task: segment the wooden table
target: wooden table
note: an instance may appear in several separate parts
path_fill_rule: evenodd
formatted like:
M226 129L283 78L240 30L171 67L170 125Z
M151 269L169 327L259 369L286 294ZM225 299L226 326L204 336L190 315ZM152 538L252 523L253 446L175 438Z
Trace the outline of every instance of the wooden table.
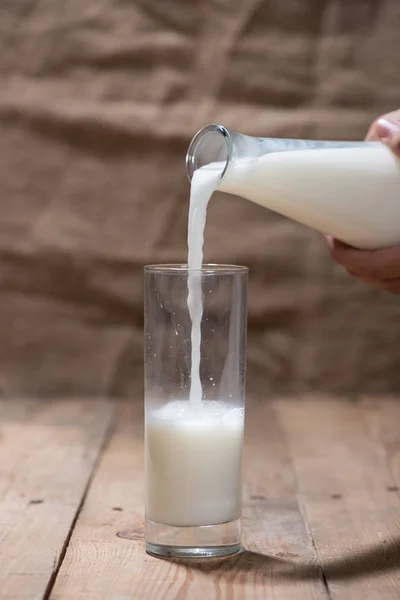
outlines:
M174 562L152 558L144 553L143 528L143 464L142 411L140 403L90 399L72 400L1 400L0 405L0 599L105 600L216 600L283 599L381 600L400 599L400 402L393 399L366 399L298 398L248 402L245 454L244 525L245 552L226 561Z

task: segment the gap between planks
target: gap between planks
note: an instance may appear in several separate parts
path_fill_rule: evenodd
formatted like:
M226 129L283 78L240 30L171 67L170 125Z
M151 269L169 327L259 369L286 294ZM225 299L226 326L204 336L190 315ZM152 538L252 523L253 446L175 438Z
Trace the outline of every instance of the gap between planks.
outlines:
M332 600L398 600L400 593L400 506L397 492L399 488L400 440L400 403L394 399L377 399L350 401L327 398L306 398L302 400L274 400L274 411L287 439L296 475L301 507L311 532Z

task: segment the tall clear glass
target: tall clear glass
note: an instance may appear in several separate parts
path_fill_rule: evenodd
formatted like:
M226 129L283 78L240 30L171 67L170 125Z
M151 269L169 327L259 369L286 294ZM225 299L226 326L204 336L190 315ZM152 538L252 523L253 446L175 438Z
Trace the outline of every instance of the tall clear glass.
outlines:
M203 314L201 325L201 345L200 374L202 397L195 402L189 400L191 381L191 323L187 305L188 285L188 270L186 265L156 265L145 267L145 445L146 467L146 550L153 555L173 557L204 557L229 555L238 552L241 546L242 472L242 454L244 423L247 302L247 268L238 266L206 265L195 275L202 280Z

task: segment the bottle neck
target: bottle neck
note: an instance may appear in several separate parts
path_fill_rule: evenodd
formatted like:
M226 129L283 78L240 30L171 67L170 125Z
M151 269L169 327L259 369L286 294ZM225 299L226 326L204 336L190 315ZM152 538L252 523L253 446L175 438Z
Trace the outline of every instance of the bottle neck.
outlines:
M235 156L234 144L231 133L224 126L217 124L209 124L204 127L195 134L189 146L186 156L186 170L189 181L191 182L194 172L201 167L214 163L225 163L221 176L222 180Z

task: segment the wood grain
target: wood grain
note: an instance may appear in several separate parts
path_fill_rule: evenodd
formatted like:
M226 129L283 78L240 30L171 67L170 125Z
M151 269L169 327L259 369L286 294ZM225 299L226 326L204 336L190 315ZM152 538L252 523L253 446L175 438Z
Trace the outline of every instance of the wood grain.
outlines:
M133 404L121 406L117 428L106 449L80 514L63 563L50 596L51 600L187 600L263 600L271 597L275 600L326 599L328 595L317 563L315 550L296 503L296 483L285 443L270 407L265 404L248 403L245 463L245 499L244 520L247 551L237 557L224 561L169 561L156 559L145 554L143 536L143 430L141 409ZM120 530L133 530L133 540L117 537Z
M366 399L358 402L324 398L307 398L248 404L245 450L244 523L245 553L225 561L163 561L145 555L143 536L143 417L140 404L124 403L118 406L117 426L95 467L114 410L106 401L76 400L49 402L26 400L0 403L0 597L5 599L102 600L162 599L171 600L260 600L266 598L290 600L328 599L335 600L388 600L400 598L400 403L394 399ZM133 540L123 537L128 530Z
M392 471L397 478L400 441L399 408L382 400L369 405L368 411L362 402L320 398L274 402L274 409L287 438L297 478L301 504L309 525L332 600L351 600L397 600L400 596L400 506L397 493L393 493L393 479L387 467L387 454L382 443L382 435L392 460L394 447L396 465Z
M57 569L72 526L112 417L113 408L109 402L99 400L94 403L89 400L46 401L13 399L0 401L0 595L3 600L36 600L45 596L47 587Z
M375 399L367 398L363 399L362 405L368 424L369 430L377 442L383 447L386 458L386 464L393 480L393 483L388 480L387 491L399 494L400 490L400 404L400 400L395 398L387 398Z

